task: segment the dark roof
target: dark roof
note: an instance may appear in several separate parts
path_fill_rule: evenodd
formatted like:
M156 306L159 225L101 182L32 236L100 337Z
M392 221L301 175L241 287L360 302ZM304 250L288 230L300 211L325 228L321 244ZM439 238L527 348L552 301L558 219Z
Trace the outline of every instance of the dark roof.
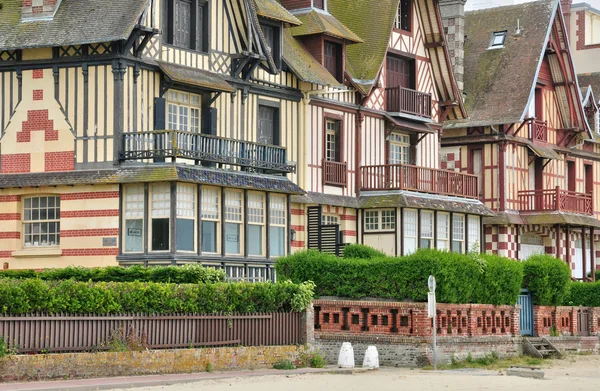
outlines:
M87 184L107 184L170 181L180 181L215 185L238 188L260 190L292 194L300 194L305 193L302 189L285 177L253 174L231 171L206 168L188 165L166 164L153 164L149 165L140 165L124 166L120 168L100 170L83 170L49 173L6 174L0 175L0 188L30 187Z
M540 64L540 58L543 54L551 21L557 6L557 0L544 0L529 3L479 10L466 13L465 26L464 90L466 94L465 105L471 119L465 121L471 126L483 126L493 124L513 123L520 122L528 105L530 95ZM501 31L507 31L504 47L497 49L489 49L492 33ZM518 22L521 28L520 38L514 36Z
M257 15L263 17L279 21L293 25L301 25L301 22L286 9L275 0L254 0L256 7L257 11Z
M293 36L300 36L324 33L323 34L342 39L355 43L363 42L363 40L331 14L313 10L305 13L301 13L295 14L302 24L301 26L293 27L291 30Z
M222 75L208 71L160 61L156 61L161 70L173 81L190 85L213 91L228 92L234 92L235 90L232 86L228 84Z
M581 89L584 99L587 87L591 86L593 94L596 96L600 96L600 72L593 73L581 74L577 75L579 85ZM599 102L594 102L597 103Z
M524 223L529 225L536 224L545 225L566 224L578 226L583 226L600 227L600 221L592 216L568 213L556 212L552 213L540 213L521 215Z
M132 31L149 0L63 0L52 21L35 21L21 22L21 1L13 0L5 0L1 2L3 6L0 10L0 50L46 47L114 41L127 39Z

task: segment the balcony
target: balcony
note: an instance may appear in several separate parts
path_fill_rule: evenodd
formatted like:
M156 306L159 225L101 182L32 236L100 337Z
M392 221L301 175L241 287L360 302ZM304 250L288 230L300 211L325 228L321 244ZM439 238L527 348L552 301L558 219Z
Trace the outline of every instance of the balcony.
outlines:
M361 166L361 191L396 190L407 190L420 192L471 198L478 198L479 189L477 176L451 171L427 168L409 165L396 164L384 165Z
M330 161L323 159L323 177L325 185L342 186L346 186L347 182L347 162L342 162Z
M427 118L431 118L431 106L432 98L430 93L425 93L402 87L385 88L386 104L386 111L388 112L408 114Z
M593 198L592 194L579 193L561 189L558 186L554 189L519 191L518 195L521 212L547 212L551 211L577 213L575 214L593 215Z
M183 131L164 130L130 133L123 134L123 146L124 150L121 155L121 160L142 160L147 159L162 160L166 158L181 158L209 163L239 167L243 169L251 169L281 174L292 173L296 171L296 164L287 161L287 153L285 147L229 139L220 137Z
M534 141L548 142L548 126L546 121L537 120L535 119L531 119L530 122L531 135L531 139Z

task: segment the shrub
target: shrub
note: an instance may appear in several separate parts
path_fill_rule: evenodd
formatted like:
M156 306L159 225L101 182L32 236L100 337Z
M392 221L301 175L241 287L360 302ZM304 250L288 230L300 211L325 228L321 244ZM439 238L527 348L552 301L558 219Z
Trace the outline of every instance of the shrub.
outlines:
M294 282L312 281L316 284L315 293L319 296L337 296L357 299L367 297L389 298L398 300L427 301L427 280L430 275L435 275L437 282L437 301L448 303L466 303L477 302L495 304L512 304L516 303L523 276L520 263L496 257L491 258L457 254L430 249L420 250L409 256L400 258L382 257L368 259L338 258L332 255L311 251L300 252L277 259L276 268L279 278L289 279ZM488 283L496 279L500 282ZM508 265L509 261L515 265Z
M371 247L365 245L359 244L351 244L345 246L344 251L344 258L366 259L370 259L386 257L386 254Z
M300 312L309 307L313 294L313 283L294 284L288 281L274 284L270 283L226 283L204 284L177 284L142 282L81 282L72 280L56 281L45 281L38 279L17 280L13 279L0 280L0 313L21 314L34 312L55 313L88 313L103 314L126 313L146 313L159 314L183 312L188 313L241 313L292 311Z
M102 282L132 282L137 281L146 282L169 283L213 283L225 281L226 275L224 271L211 268L207 268L200 265L186 265L182 266L171 266L153 267L147 268L142 266L122 267L118 266L97 268L71 267L56 269L49 269L38 272L31 270L8 270L0 272L0 279L11 278L21 279L38 278L48 281L63 280L68 280Z
M561 305L566 298L570 284L570 270L568 265L564 262L558 259L548 255L533 255L523 262L524 270L524 287L530 291L534 305Z
M318 353L314 353L310 359L310 367L313 368L324 368L327 364L324 358Z
M573 281L569 284L570 286L569 293L564 300L562 304L572 306L600 307L600 282L586 283Z
M277 362L273 365L274 370L275 369L282 370L294 370L295 368L294 363L289 360L281 360Z

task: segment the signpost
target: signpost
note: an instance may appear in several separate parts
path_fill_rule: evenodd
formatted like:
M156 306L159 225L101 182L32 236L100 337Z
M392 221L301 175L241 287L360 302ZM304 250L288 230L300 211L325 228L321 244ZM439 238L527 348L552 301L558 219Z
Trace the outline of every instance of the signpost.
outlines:
M436 298L435 294L436 286L436 281L434 276L430 275L428 281L428 286L429 290L428 297L428 317L433 319L433 348L434 366L434 370L437 370L437 354L436 339L437 335L436 316Z

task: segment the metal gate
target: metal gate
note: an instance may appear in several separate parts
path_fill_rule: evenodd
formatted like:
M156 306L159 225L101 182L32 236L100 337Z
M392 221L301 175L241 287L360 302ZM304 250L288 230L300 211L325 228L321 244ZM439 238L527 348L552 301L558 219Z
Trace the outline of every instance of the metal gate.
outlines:
M522 290L518 298L517 304L520 305L520 335L533 335L534 314L533 311L532 299L530 293L526 290Z
M589 310L584 308L580 308L577 313L577 317L578 333L579 336L588 336L590 335L589 330Z

